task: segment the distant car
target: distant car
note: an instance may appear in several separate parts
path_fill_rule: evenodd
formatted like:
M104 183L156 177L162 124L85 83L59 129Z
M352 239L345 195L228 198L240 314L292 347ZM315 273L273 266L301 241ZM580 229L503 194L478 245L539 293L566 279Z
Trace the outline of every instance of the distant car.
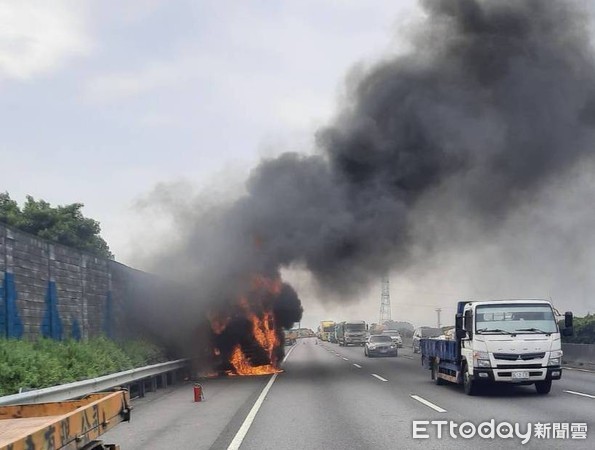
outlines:
M291 346L296 344L296 339L295 339L291 337L286 337L285 340L285 346Z
M368 339L364 346L364 353L366 357L379 356L390 356L394 357L398 356L398 352L397 345L393 341L391 337L387 335L371 335Z
M413 353L417 353L421 351L420 348L420 340L423 338L437 337L443 335L442 330L438 328L426 327L419 327L414 331L412 339L412 345Z
M402 348L403 347L403 343L402 338L399 332L395 330L384 330L381 335L386 335L390 336L393 341L397 346L398 348Z

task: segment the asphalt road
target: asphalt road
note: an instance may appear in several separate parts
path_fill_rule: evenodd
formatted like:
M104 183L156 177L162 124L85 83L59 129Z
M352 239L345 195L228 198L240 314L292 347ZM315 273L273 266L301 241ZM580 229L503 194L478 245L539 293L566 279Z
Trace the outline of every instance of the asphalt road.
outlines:
M533 386L504 386L488 390L475 397L466 396L458 385L437 386L420 364L419 355L413 355L409 349L401 349L398 358L365 358L362 347L344 347L308 339L298 341L284 364L284 371L271 382L271 377L238 377L204 381L206 402L192 403L192 383L187 383L135 401L131 424L121 424L105 436L105 441L120 443L122 450L143 449L227 449L241 442L240 449L337 449L454 448L458 449L503 448L556 449L560 448L595 449L595 373L565 369L562 380L555 382L549 396L537 395ZM520 431L526 434L527 424L569 424L568 438L537 439L533 428L528 442L523 446L521 437L485 439L480 437L464 438L455 430L455 438L448 436L450 423L459 424L470 422L476 425L492 419L495 426L503 422L520 424ZM445 421L442 438L437 437L436 425L427 425L427 439L413 439L413 421ZM587 423L587 440L570 439L572 423ZM507 429L501 428L501 434L507 435ZM554 436L553 425L549 435Z

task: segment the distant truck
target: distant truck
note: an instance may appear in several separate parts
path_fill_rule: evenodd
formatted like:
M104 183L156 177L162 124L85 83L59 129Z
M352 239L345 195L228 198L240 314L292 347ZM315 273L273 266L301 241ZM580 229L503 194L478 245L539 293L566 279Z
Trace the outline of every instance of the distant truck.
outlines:
M332 332L329 333L329 342L334 343L338 343L337 336L337 331L336 333L337 328L337 324L335 324L335 326Z
M365 321L345 321L337 324L336 329L336 334L337 340L340 346L357 345L362 346L366 343L367 337L367 329Z
M560 379L562 374L561 362L562 354L560 337L573 335L573 317L571 312L565 312L564 328L559 329L552 306L547 300L495 300L476 302L459 302L455 319L455 340L449 340L444 337L420 339L422 365L431 371L431 377L438 385L446 381L464 385L465 394L476 395L479 385L493 383L534 384L538 394L546 394L550 392L552 381Z
M320 340L330 342L330 338L331 334L335 332L335 322L333 321L321 321L318 331L318 337Z
M284 333L285 340L284 341L285 346L291 346L296 344L296 341L299 336L298 334L298 330L292 329L290 330L285 330Z

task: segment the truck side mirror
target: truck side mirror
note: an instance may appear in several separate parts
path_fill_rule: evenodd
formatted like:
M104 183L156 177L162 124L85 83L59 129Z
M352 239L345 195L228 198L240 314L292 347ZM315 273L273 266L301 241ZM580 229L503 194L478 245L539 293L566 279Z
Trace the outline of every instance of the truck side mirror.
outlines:
M467 333L468 336L471 340L473 337L473 315L471 310L466 310L464 316L464 329Z
M568 328L572 328L573 326L573 313L571 312L565 312L564 317L565 317L564 322L565 320L565 327Z
M455 335L456 339L462 339L466 337L468 335L463 327L463 315L459 313L455 315Z
M461 329L464 329L463 314L459 313L458 312L455 316L455 329L457 330Z
M561 331L562 336L567 337L572 336L573 334L573 328L571 327L565 327L567 328L563 328Z

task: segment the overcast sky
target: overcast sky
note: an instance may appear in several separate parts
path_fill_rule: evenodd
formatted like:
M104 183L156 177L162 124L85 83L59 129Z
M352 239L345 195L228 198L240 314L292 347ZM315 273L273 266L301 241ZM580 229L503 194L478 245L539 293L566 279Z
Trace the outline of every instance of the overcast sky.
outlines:
M393 42L398 21L406 22L417 7L413 1L220 1L17 1L0 1L0 119L3 129L0 150L3 163L2 188L21 202L27 194L58 204L84 202L86 215L101 221L104 236L120 262L134 262L129 225L134 219L132 209L137 199L147 194L158 182L186 181L200 187L209 184L231 172L241 179L261 156L279 153L287 149L308 151L314 130L332 114L347 71L359 61L373 60L386 52Z
M136 207L160 183L182 183L199 191L211 186L238 187L259 159L289 150L311 151L314 132L334 115L347 74L357 64L368 64L391 52L399 52L405 44L400 36L421 14L414 0L179 1L152 0L134 1L62 1L0 0L0 104L2 181L0 187L21 203L27 194L58 204L84 202L86 215L101 221L104 236L119 262L139 266L142 238L156 235ZM433 325L435 302L418 302L418 323ZM447 290L434 286L434 293L452 304L461 294L453 284ZM327 313L310 305L306 316L310 326ZM375 320L379 305L372 301L366 308L365 320ZM424 289L400 282L399 295ZM371 298L380 299L380 283ZM355 309L341 312L354 315Z

